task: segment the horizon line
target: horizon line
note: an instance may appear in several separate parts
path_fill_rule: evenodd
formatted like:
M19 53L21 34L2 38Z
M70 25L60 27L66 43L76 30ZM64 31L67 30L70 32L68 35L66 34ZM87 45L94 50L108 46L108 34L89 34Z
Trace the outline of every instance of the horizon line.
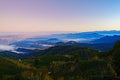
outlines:
M23 31L25 32L19 31L18 32L12 31L6 31L0 32L1 33L34 33L47 32L90 32L103 31L120 31L120 30L90 30L88 31L30 31L32 32L28 31L29 32L25 31L27 32Z

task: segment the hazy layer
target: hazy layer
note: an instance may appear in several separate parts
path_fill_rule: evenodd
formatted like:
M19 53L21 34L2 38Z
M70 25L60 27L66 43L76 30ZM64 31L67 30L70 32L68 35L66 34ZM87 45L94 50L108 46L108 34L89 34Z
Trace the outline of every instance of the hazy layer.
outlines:
M0 50L7 51L12 51L16 48L14 46L6 45L0 45Z

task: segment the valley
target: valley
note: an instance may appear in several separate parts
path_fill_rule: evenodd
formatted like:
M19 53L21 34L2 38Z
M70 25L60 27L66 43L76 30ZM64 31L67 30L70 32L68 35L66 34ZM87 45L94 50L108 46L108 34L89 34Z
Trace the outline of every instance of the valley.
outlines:
M0 74L1 80L112 80L119 77L119 67L118 69L119 63L119 54L120 41L119 43L120 38L118 34L110 35L105 35L92 32L85 32L83 33L57 34L46 36L40 36L28 38L23 39L19 41L12 42L6 46L0 47L1 48L0 57L0 65L1 63L0 70ZM108 34L108 30L107 32L104 34ZM94 35L93 34L97 35L93 38ZM88 35L93 35L91 36L85 36ZM83 38L85 39L80 39Z

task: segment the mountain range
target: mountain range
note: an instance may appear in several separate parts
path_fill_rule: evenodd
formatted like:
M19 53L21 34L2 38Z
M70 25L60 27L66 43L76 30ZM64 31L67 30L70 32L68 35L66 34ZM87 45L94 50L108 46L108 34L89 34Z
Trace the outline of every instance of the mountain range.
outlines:
M38 36L38 33L35 37L35 34L33 38L31 35L31 37L26 35L26 38L20 38L21 37L22 37L21 34L19 38L19 36L18 34L16 38L16 35L13 35L13 34L7 37L7 35L3 36L1 36L1 38L0 43L2 44L3 42L7 44L9 45L7 46L11 46L14 47L12 51L14 52L23 53L27 53L25 54L35 52L41 50L47 49L51 47L57 46L76 45L84 47L88 47L102 51L106 51L111 49L116 41L120 40L120 31L93 31L89 32L83 32L77 33L79 32L75 33L55 34L43 36ZM4 50L1 51L6 51L6 49ZM9 44L7 43L8 41L9 43ZM7 52L8 51L10 50L7 50ZM7 42L6 40L7 38ZM3 39L4 38L6 39ZM10 40L12 41L9 41Z

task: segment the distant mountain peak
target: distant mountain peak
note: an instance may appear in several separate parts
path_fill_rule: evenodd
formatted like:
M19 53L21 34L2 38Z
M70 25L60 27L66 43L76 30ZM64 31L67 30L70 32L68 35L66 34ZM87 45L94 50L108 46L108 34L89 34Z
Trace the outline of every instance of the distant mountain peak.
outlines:
M120 35L115 35L111 36L105 36L99 39L97 39L93 41L90 42L97 43L112 43L117 41L120 40Z

